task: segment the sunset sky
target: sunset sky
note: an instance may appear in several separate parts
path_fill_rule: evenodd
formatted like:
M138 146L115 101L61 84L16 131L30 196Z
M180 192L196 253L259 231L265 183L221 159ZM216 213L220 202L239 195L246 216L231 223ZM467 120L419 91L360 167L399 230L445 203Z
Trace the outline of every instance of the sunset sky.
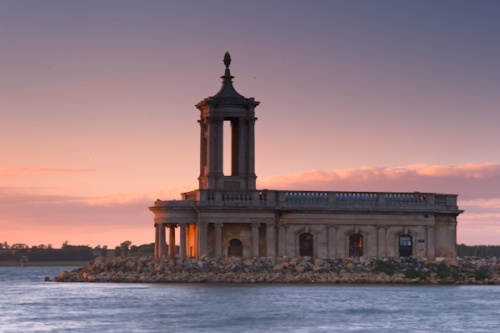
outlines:
M153 215L148 209L156 199L180 199L180 192L196 189L199 172L199 112L194 105L219 90L224 69L222 57L227 50L232 56L231 70L237 92L262 102L256 110L256 167L258 188L346 191L415 191L459 194L459 207L466 212L458 217L458 242L468 244L500 244L500 1L284 1L6 1L0 1L0 242L61 245L66 240L71 244L115 246L128 239L135 245L154 242Z

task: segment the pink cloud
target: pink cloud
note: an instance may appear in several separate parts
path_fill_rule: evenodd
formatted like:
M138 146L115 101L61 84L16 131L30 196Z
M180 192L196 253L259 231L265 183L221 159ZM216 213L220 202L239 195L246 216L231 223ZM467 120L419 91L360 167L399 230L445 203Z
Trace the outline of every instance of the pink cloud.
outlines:
M90 206L99 206L106 207L119 206L131 204L138 202L148 202L151 206L156 199L166 200L177 199L177 200L181 199L181 193L189 191L194 189L184 186L186 187L178 187L165 189L161 189L153 191L149 193L142 193L114 194L98 197L94 197L86 199L87 204Z
M75 173L90 172L95 171L94 169L84 168L19 168L0 168L0 176L5 177L35 175L52 174L63 173L67 174L71 173Z
M500 164L486 163L482 164L444 165L427 165L423 164L398 167L364 167L357 169L347 169L327 171L312 170L285 175L275 176L259 179L259 188L280 189L347 191L402 192L435 192L459 194L462 199L477 199L500 198L500 188L496 185L500 183Z
M84 197L61 195L39 195L37 189L23 189L12 187L0 187L0 225L2 232L2 241L13 243L19 242L34 245L51 243L56 247L66 240L73 244L105 245L114 246L125 240L130 240L135 244L151 243L154 239L153 214L147 209L157 200L180 199L180 193L193 190L188 186L153 190L148 193L132 193L112 194L96 197ZM409 191L454 193L459 194L459 206L466 212L458 217L458 242L468 244L499 244L500 234L500 165L488 163L489 164L467 164L455 166L437 165L416 165L386 168L368 167L328 171L313 170L259 179L259 188L340 191L392 191L396 192Z
M426 192L452 193L459 195L458 206L466 212L458 217L458 243L482 245L491 244L499 244L500 236L500 175L500 164L486 163L482 164L474 163L459 165L429 165L423 164L398 167L364 167L357 169L348 169L328 171L312 170L285 175L281 175L259 179L259 187L273 189L338 191L411 192L417 191Z

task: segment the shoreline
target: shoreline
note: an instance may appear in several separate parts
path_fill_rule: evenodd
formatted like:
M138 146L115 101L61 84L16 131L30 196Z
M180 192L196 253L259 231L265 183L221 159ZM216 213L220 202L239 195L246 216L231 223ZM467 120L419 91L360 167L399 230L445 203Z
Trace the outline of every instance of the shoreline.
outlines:
M149 257L109 258L99 257L83 267L70 271L64 271L52 280L46 277L46 281L65 282L144 283L277 283L328 284L370 284L379 285L388 284L451 285L500 285L500 261L496 258L461 258L453 259L437 258L432 260L423 258L385 258L381 259L371 258L313 258L307 257L251 258L247 259L234 257L217 259L205 258L199 260L174 258L156 259Z
M0 267L42 267L56 266L65 267L76 266L80 266L88 264L90 260L74 260L72 261L28 261L26 266L22 266L21 262L17 261L0 261Z

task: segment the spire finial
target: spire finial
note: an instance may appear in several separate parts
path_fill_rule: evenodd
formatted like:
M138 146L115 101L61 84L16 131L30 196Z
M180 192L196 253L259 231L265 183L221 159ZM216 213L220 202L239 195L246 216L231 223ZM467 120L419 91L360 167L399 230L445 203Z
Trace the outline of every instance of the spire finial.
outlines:
M223 61L226 67L226 69L230 69L229 68L231 62L231 58L229 52L226 52L224 56L224 57Z

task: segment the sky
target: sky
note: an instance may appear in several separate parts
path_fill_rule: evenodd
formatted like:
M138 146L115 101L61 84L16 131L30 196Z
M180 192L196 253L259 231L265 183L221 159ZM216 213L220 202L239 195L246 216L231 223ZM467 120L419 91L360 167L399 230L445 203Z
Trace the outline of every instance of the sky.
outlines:
M256 168L258 188L299 190L433 192L458 194L458 205L466 212L458 217L458 242L473 245L500 244L500 19L500 1L433 1L282 1L44 1L4 0L0 2L0 242L59 246L67 240L69 244L113 247L128 239L136 245L154 242L153 214L147 209L157 199L180 199L180 193L196 189L199 172L199 113L194 104L218 92L224 70L222 59L226 51L231 52L233 83L238 93L261 102L256 111Z

